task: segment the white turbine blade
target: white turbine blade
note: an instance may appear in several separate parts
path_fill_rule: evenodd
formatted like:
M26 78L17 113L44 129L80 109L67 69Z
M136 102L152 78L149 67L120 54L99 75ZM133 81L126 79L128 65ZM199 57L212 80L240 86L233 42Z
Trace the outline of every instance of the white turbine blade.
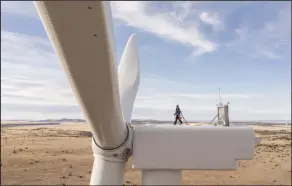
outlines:
M129 39L125 47L118 69L119 90L120 94L120 98L124 120L127 123L131 123L131 119L134 103L137 93L140 81L139 61L138 57L138 53L136 43L136 38L135 34L132 34L129 38Z
M40 1L35 3L38 12L50 40L56 53L60 63L68 78L76 98L87 121L91 125L95 140L102 148L114 148L120 145L126 139L127 131L126 126L124 122L120 103L116 69L115 66L115 57L112 20L110 6L110 2L96 1Z

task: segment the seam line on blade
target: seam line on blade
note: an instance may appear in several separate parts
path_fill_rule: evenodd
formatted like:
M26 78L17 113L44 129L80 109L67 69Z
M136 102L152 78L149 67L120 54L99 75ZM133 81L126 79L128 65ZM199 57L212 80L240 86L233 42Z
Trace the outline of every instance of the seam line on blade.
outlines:
M124 145L127 141L129 137L129 127L126 123L127 133L125 140L118 146L113 148L106 148L102 147L99 145L97 143L94 137L94 134L92 137L95 145L101 149L104 150L114 150L119 148Z

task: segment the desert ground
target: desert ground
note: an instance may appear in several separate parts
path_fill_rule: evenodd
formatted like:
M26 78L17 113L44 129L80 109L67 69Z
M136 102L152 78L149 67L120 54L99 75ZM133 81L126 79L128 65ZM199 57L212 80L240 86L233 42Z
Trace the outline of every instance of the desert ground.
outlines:
M10 127L1 127L1 185L21 184L30 185L49 185L53 184L60 185L88 185L89 183L93 159L91 147L91 136L88 124L70 124L55 125ZM291 185L291 130L287 131L285 126L251 126L255 129L256 135L262 139L260 143L256 148L254 154L254 160L238 161L238 165L237 170L223 171L193 171L187 170L182 172L183 178L183 184L188 185L282 185ZM141 185L141 170L132 170L130 158L125 168L125 175L124 184L129 185Z

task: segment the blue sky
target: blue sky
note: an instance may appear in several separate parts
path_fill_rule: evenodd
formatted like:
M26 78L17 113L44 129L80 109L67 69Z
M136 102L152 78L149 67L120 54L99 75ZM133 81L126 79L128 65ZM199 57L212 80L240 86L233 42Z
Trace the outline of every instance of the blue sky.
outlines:
M133 118L140 119L157 119L172 120L175 104L180 104L187 120L211 120L216 113L216 105L218 101L218 88L221 87L221 94L224 102L230 101L230 119L235 120L291 120L291 2L264 1L258 2L195 2L111 2L115 34L117 59L120 59L124 47L131 33L136 33L139 53L141 73L141 82L134 109ZM32 2L3 1L1 5L1 119L28 119L65 118L83 118L66 78L59 64L34 6Z

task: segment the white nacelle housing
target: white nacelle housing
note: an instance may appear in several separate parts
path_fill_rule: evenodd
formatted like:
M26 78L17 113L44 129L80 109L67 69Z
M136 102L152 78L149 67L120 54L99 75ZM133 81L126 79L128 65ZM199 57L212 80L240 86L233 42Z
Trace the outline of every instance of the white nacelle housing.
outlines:
M226 127L204 126L184 126L162 125L148 125L138 126L136 125L134 129L133 154L133 168L157 170L160 169L169 170L173 169L182 170L221 170L236 169L236 160L249 160L253 159L255 144L255 136L252 128L248 127Z

